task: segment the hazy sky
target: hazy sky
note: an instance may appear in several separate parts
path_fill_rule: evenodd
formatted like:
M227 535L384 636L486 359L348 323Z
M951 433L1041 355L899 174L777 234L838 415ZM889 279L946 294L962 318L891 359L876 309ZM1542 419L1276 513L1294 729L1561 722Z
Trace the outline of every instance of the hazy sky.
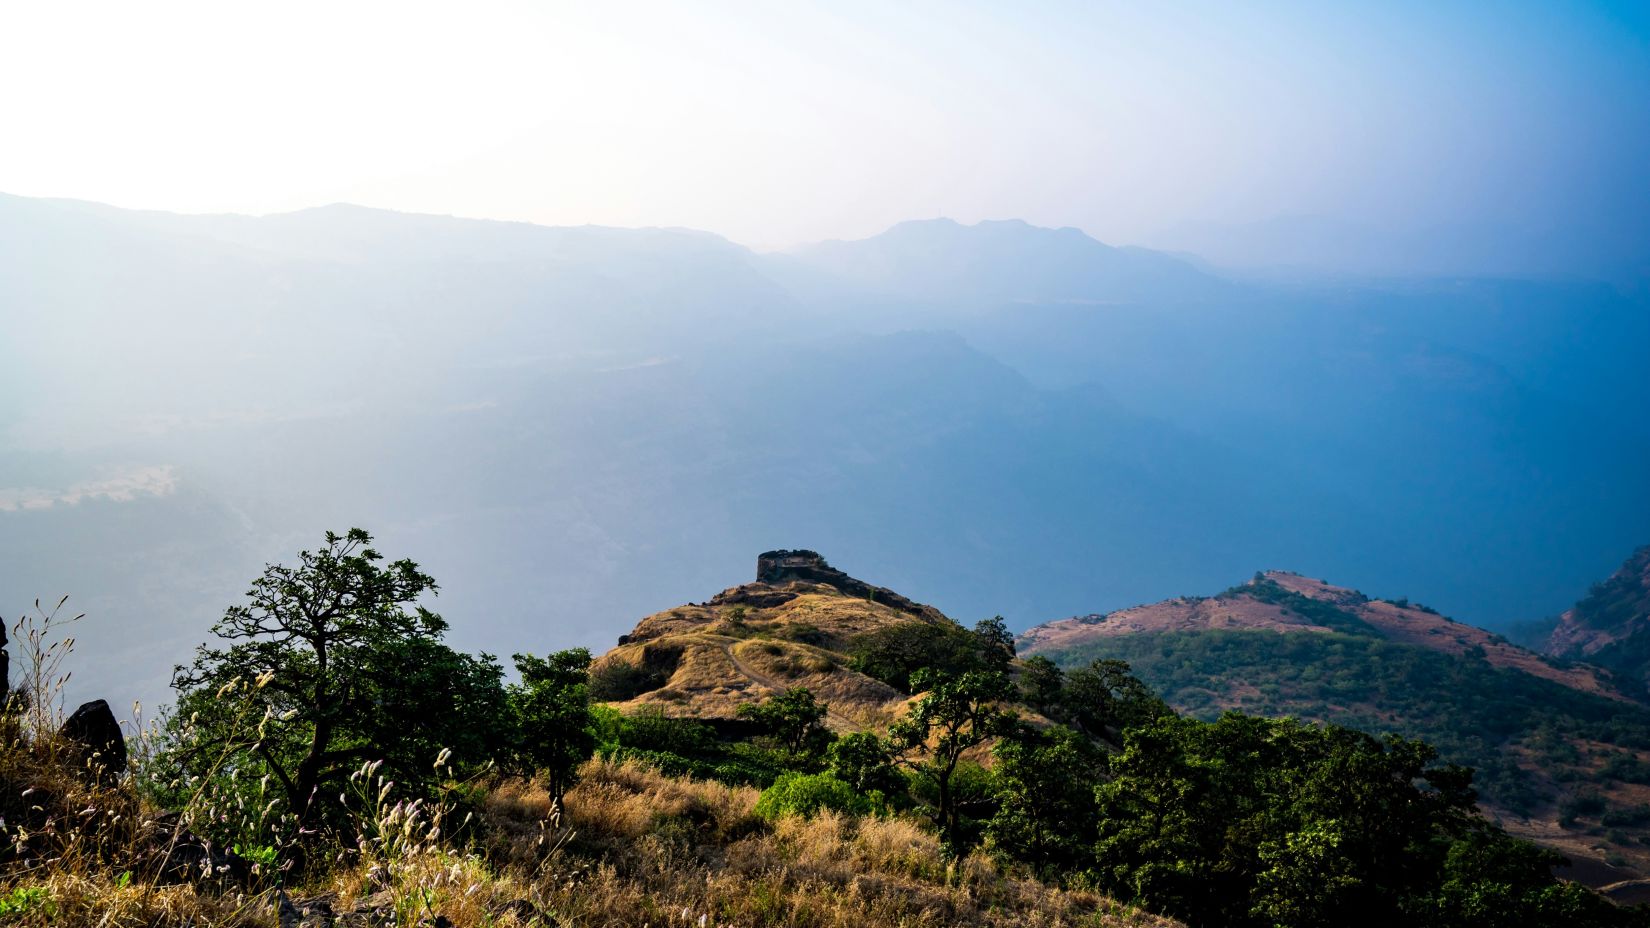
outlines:
M1044 225L1076 225L1109 242L1171 242L1186 227L1309 214L1406 232L1458 223L1632 256L1650 242L1650 4L1499 3L780 3L381 3L63 2L0 6L0 191L184 211L274 212L339 201L401 209L563 224L678 225L707 229L758 247L871 234L902 218L1022 218Z

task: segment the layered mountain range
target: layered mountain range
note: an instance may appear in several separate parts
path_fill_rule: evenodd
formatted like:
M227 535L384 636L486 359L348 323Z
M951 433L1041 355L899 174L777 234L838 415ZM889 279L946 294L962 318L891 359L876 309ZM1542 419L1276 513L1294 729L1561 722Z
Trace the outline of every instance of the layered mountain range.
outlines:
M1221 587L1266 563L1410 594L1464 620L1496 629L1560 611L1650 524L1650 418L1639 414L1650 391L1641 346L1650 342L1645 293L1586 281L1455 279L1266 281L1231 279L1187 257L1101 243L1077 230L925 219L864 239L762 254L706 232L678 229L555 228L337 206L273 216L184 216L0 195L0 589L5 620L68 593L70 612L84 612L71 691L93 678L113 704L169 702L168 672L260 570L326 528L364 527L438 576L458 645L503 653L551 625L557 641L598 647L650 610L716 589L755 552L801 537L852 563L888 565L885 581L955 614L1004 614L1011 626Z

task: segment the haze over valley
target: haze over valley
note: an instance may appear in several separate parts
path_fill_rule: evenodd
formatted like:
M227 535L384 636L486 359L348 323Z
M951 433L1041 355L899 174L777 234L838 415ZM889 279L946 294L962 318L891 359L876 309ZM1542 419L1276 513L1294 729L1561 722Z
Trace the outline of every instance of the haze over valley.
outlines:
M1650 396L1650 313L1644 288L1567 278L1460 277L1250 279L1181 255L1103 244L1078 231L1013 222L908 221L870 238L760 253L697 230L542 226L407 214L342 205L263 217L174 215L11 196L0 198L0 289L9 308L0 398L0 586L20 605L65 595L85 619L77 683L121 701L166 702L170 668L263 565L308 542L319 527L370 526L386 549L411 553L443 583L438 604L462 647L501 651L540 636L602 649L640 616L715 588L759 550L805 543L962 618L1003 614L1015 628L1224 586L1259 569L1283 568L1412 597L1494 631L1560 613L1645 539L1650 516L1650 419L1634 414Z

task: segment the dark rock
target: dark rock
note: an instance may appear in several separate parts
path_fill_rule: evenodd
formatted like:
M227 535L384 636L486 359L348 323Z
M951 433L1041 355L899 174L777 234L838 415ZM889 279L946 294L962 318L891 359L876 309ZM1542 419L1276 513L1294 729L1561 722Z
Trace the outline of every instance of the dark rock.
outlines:
M666 643L662 644L650 644L643 647L640 658L640 665L642 669L655 676L660 687L678 669L685 652L685 646L679 643Z
M209 880L226 880L244 884L250 880L252 874L250 862L236 854L222 850L185 827L176 813L169 813L151 821L146 843L149 848L149 869L160 883L179 883Z
M98 780L107 782L117 779L125 772L127 761L127 749L120 726L106 700L94 700L80 706L63 725L60 734L76 746L80 765Z
M775 608L797 598L799 594L791 591L769 590L747 587L740 587L718 595L712 602L716 605L743 605L761 609Z
M820 574L836 574L847 575L833 569L820 554L812 550L800 549L795 550L779 549L759 554L757 562L757 581L763 583L777 583L789 579L813 579Z
M333 897L326 896L295 902L282 889L277 894L277 919L279 928L333 928L337 920L332 908Z
M7 635L4 621L0 621L0 702L4 702L10 696L9 669L9 656Z

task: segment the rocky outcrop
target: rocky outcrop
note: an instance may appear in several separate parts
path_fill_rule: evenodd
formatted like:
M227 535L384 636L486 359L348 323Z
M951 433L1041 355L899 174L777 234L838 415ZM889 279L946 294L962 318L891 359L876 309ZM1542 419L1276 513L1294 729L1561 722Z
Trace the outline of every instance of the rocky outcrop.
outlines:
M793 581L821 584L832 587L848 596L862 598L923 617L938 616L937 609L917 603L891 590L866 583L830 566L822 555L814 551L803 549L794 550L780 549L759 554L757 561L757 585L776 586ZM757 597L770 592L742 587L727 592L713 602L734 596ZM764 603L763 608L770 608L780 602Z
M66 720L60 731L61 736L72 746L77 755L77 766L94 779L106 782L116 780L125 772L127 764L127 751L124 737L119 724L106 701L100 699L83 704Z
M1560 617L1543 650L1551 656L1593 660L1625 671L1635 668L1615 666L1622 662L1611 658L1627 656L1610 652L1650 652L1650 646L1642 643L1626 648L1627 641L1650 631L1650 545L1637 550L1610 578L1593 586L1588 594Z

